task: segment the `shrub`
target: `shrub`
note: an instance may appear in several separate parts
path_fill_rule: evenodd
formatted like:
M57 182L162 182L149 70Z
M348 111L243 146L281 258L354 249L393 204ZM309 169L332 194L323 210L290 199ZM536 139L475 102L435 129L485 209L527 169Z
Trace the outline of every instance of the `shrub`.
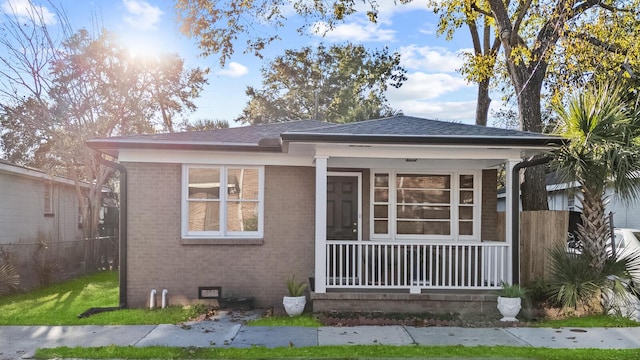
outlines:
M629 292L638 293L633 280L633 274L638 274L640 270L640 253L633 253L622 258L608 257L601 272L593 268L591 259L587 253L568 253L562 244L551 249L549 253L551 261L550 288L550 298L564 308L578 309L580 307L585 307L589 310L594 311L594 307L603 310L600 304L600 296L603 291L609 290L616 294L620 294Z

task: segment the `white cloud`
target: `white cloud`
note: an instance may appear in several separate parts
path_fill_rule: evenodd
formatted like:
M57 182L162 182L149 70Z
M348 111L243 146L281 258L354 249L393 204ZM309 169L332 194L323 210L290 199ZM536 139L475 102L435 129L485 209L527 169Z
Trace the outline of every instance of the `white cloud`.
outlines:
M461 77L441 73L437 74L429 74L421 72L407 74L408 79L399 89L391 88L387 90L386 95L391 106L395 109L402 110L403 114L435 119L453 121L461 121L467 123L474 123L476 100L447 100L441 99L454 92L459 93L455 98L466 97L463 93L472 89L474 85L470 85Z
M8 0L1 4L2 12L9 14L13 14L20 19L39 18L47 25L57 24L56 15L50 11L46 6L38 6L34 4L31 4L29 0Z
M427 6L426 1L422 0L415 0L403 5L397 0L377 0L378 9L377 7L378 15L377 22L380 24L390 24L391 20L390 19L396 14L400 13L416 11L416 10L431 11L431 8ZM357 1L355 8L359 13L364 14L371 9L368 0L367 2Z
M447 74L428 74L423 72L407 73L407 79L400 88L392 88L387 91L387 96L390 101L423 100L435 99L448 93L473 87L473 85L469 85L465 79L461 77L454 76Z
M128 14L124 16L124 20L131 26L143 30L151 30L155 29L163 12L157 7L152 5L145 1L135 0L122 0Z
M395 30L382 29L379 24L375 24L370 22L355 22L336 25L333 29L329 29L328 23L318 22L312 26L311 30L314 35L321 36L328 40L338 42L343 41L362 42L366 41L389 42L394 41Z
M247 67L243 65L236 62L230 62L225 69L218 71L218 75L231 77L234 78L240 77L246 75L249 71Z
M418 27L418 32L422 34L429 35L436 35L438 30L437 25L430 23L424 23L419 29Z
M396 109L402 109L403 114L413 116L446 121L460 122L470 124L475 123L475 113L476 101L445 101L441 102L437 101L417 101L402 101L397 103L393 103L392 107Z
M456 72L463 64L464 60L461 54L466 49L460 49L455 53L446 48L425 46L421 47L414 45L409 46L401 47L399 51L401 55L401 65L408 69L428 71Z

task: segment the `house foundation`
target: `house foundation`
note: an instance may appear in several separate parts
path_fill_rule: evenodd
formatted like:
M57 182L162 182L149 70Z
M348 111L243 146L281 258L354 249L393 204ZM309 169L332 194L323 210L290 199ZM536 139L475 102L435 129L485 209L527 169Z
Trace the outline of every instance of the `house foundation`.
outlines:
M396 313L432 313L436 314L455 313L463 315L470 313L476 314L499 315L497 308L497 296L494 292L462 291L449 291L425 292L417 294L387 292L335 292L319 293L311 292L310 297L314 313L349 312L373 312Z

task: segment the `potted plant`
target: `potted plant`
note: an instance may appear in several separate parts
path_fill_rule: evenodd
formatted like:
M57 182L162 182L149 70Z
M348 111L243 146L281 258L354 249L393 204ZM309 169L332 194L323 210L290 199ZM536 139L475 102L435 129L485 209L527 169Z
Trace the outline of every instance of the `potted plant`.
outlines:
M498 303L497 307L503 317L499 321L509 321L518 322L516 318L522 307L522 299L525 295L525 290L518 285L515 285L502 282L502 288L498 294Z
M283 303L286 313L291 317L300 315L304 310L306 303L306 297L304 294L305 289L307 288L307 284L303 281L304 282L296 282L295 276L291 276L286 283L289 296L283 296Z

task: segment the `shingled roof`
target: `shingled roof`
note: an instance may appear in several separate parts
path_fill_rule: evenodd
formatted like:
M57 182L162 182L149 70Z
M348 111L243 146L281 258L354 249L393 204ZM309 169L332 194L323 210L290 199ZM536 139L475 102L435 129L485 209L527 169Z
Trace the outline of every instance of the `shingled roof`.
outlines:
M315 129L332 124L313 120L289 121L288 122L219 129L202 131L140 135L123 136L95 139L87 141L89 147L107 152L112 154L117 153L117 149L124 148L157 149L201 149L216 150L269 151L281 151L280 135L287 131L296 130Z
M87 144L92 148L114 154L121 148L156 149L223 150L254 151L282 151L281 142L334 142L357 143L415 144L488 145L519 146L531 146L560 145L564 140L558 137L536 133L456 123L400 115L391 117L344 124L337 124L311 120L306 120L192 132L123 136L89 140Z
M446 144L525 145L558 145L562 143L562 138L536 133L441 121L401 115L397 116L345 124L338 124L312 129L291 130L282 134L282 140L287 141L311 141L386 143Z

